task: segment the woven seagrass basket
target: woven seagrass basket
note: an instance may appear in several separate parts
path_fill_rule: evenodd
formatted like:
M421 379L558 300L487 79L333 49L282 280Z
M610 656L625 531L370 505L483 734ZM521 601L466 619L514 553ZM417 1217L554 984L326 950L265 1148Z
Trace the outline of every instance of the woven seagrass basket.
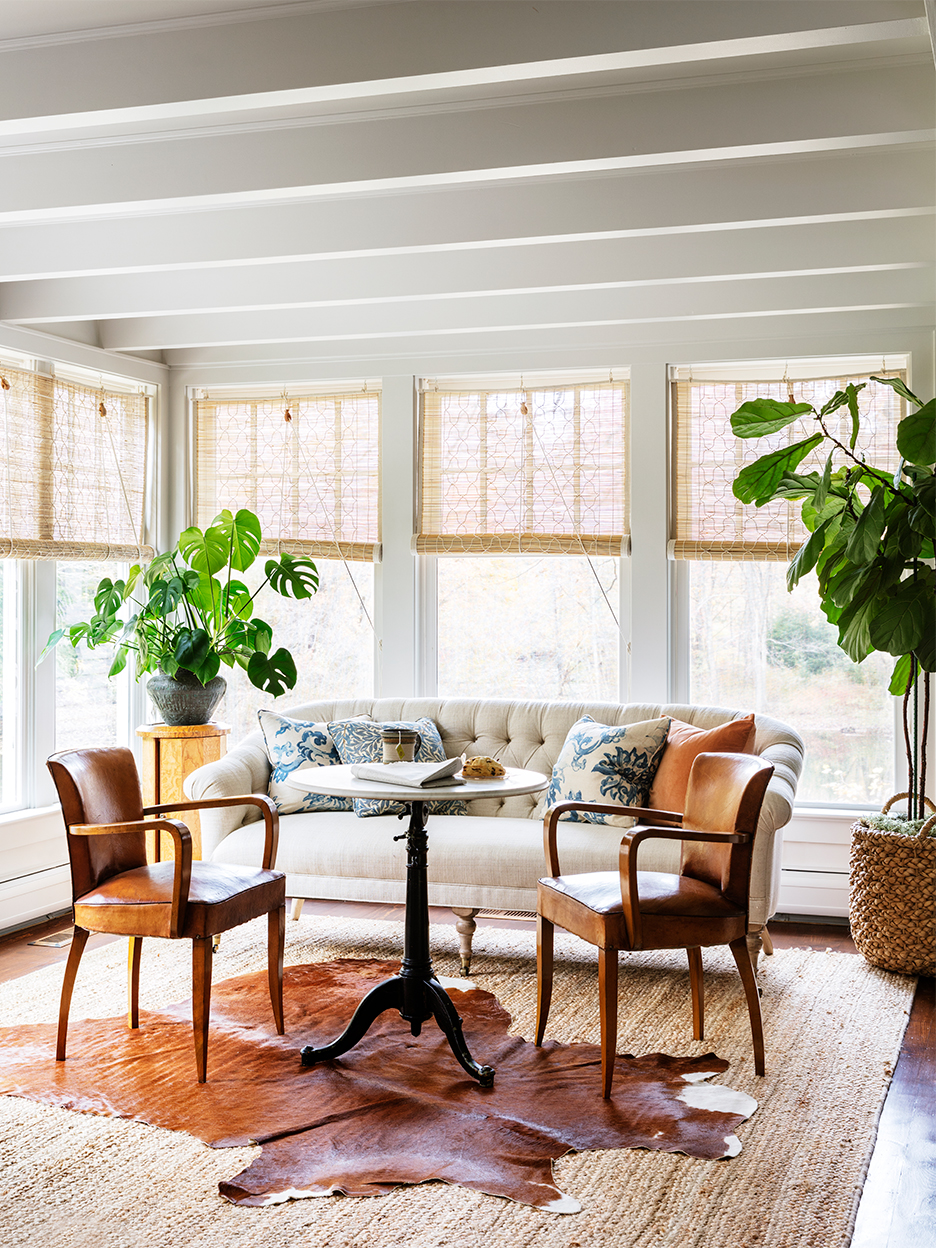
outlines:
M936 838L928 835L936 823L935 813L923 825L918 835L907 835L874 829L859 821L853 825L850 864L850 894L849 915L852 937L858 950L870 964L883 969L914 975L933 975L936 971ZM906 793L896 795L882 808L885 815L895 801L905 797ZM932 802L925 798L929 810L936 810Z

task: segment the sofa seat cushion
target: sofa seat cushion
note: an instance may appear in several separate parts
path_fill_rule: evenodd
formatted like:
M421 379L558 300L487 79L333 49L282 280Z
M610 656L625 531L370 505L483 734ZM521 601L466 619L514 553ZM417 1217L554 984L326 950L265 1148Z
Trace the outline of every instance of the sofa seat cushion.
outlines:
M542 825L537 821L519 818L434 815L428 821L428 877L435 904L445 904L438 890L452 886L452 904L461 904L462 890L492 888L529 890L530 909L534 909L537 879L546 871L542 842ZM348 811L293 815L282 822L276 868L290 875L354 879L404 880L406 871L406 841L393 842L403 826L395 818L359 820ZM559 838L560 863L565 873L617 869L621 834L617 828L563 822ZM225 838L213 855L213 862L260 862L263 845L263 825L257 822L239 828ZM647 841L638 850L640 865L650 870L679 871L679 842Z

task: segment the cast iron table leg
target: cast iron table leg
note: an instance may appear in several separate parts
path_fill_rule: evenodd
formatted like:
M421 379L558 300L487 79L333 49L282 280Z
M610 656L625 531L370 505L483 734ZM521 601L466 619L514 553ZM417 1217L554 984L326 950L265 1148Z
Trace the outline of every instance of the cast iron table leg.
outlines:
M404 938L404 955L400 973L376 986L360 1002L344 1032L331 1043L321 1047L305 1046L301 1051L302 1065L311 1066L345 1053L361 1040L379 1014L394 1007L410 1025L412 1035L419 1036L423 1023L434 1017L447 1039L454 1055L463 1068L483 1086L492 1086L495 1073L492 1067L477 1063L471 1056L463 1035L461 1018L457 1015L453 1003L436 977L430 960L427 879L427 845L425 802L411 802L409 826L406 835L408 852Z

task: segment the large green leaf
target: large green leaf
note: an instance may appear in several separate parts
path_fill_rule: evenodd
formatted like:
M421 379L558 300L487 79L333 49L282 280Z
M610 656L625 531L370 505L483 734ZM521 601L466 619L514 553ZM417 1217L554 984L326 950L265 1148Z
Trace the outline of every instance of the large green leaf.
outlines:
M923 405L923 401L920 399L909 390L901 379L872 375L871 380L890 387L899 395L919 407Z
M874 648L870 639L869 624L875 613L876 599L869 600L856 599L842 610L838 620L839 632L839 645L854 662L861 662Z
M730 416L731 427L736 436L744 439L762 436L776 432L792 423L801 416L814 411L811 405L802 403L790 404L767 398L756 398L745 403Z
M898 450L905 460L914 465L932 465L936 460L936 399L932 399L917 411L909 414L900 422L897 428L896 441Z
M182 531L178 541L178 548L185 561L197 572L213 576L227 566L230 548L224 534L214 527L204 532L194 526Z
M207 683L202 671L209 666L212 655L210 635L204 630L199 628L180 628L176 636L173 657L178 666L192 671L203 683ZM214 654L215 669L212 675L216 674L219 661Z
M799 549L788 567L786 577L788 590L792 591L798 583L801 578L814 568L825 544L826 534L833 520L829 519L822 523Z
M279 560L268 560L265 565L265 572L273 589L283 596L299 599L311 597L318 589L319 579L315 563L308 558L295 558L286 552L279 556Z
M181 576L172 576L171 578L158 580L150 586L150 594L146 609L151 616L162 617L168 616L174 612L186 591L190 587ZM195 579L197 585L197 575Z
M221 602L222 615L226 618L232 616L242 619L249 619L253 611L253 600L250 590L246 585L239 581L232 580L223 587Z
M119 610L123 603L125 586L123 581L112 582L109 578L104 578L99 584L94 596L94 603L96 611L102 615L114 615Z
M199 613L204 621L209 621L215 629L220 622L223 593L223 587L220 580L203 573L197 575L197 583L189 589L188 598L190 602Z
M932 627L931 612L928 624L924 629L923 636L915 648L914 652L921 666L927 671L931 672L936 671L936 628Z
M848 397L845 391L836 391L832 397L823 406L820 410L820 415L823 417L832 413L842 406L847 402Z
M248 678L254 686L276 697L295 686L297 676L295 664L290 653L281 647L271 655L256 653L251 657L247 667Z
M213 520L211 527L206 532L206 540L220 541L230 553L230 566L238 571L244 571L252 565L258 554L262 537L260 524L257 515L246 509L240 509L234 516L230 511L225 509ZM223 562L227 563L227 553Z
M908 653L914 649L922 639L928 616L926 605L919 594L907 595L900 594L890 599L869 621L869 638L874 648L897 656Z
M909 653L899 657L895 666L887 689L891 694L897 696L903 696L907 690L912 673L912 657Z
M885 525L885 514L887 499L885 487L881 485L873 491L867 504L859 516L848 542L845 553L847 558L857 564L870 564L878 554Z
M857 393L864 388L864 383L856 387L853 383L848 383L846 387L846 399L852 423L852 428L849 443L849 449L854 451L860 429L860 417L857 400Z
M733 484L733 493L743 502L760 506L772 499L783 476L797 467L810 452L823 441L823 434L817 433L803 441L764 456L742 470Z
M834 449L828 456L819 485L813 497L813 506L820 512L824 506L830 492L833 465Z

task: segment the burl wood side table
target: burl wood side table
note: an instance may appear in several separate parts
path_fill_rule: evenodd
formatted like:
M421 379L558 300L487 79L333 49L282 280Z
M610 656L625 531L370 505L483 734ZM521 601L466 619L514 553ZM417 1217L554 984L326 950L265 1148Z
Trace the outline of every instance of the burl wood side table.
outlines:
M170 803L176 800L185 800L183 782L191 772L205 764L216 761L226 753L226 739L231 730L229 725L214 722L203 725L173 726L161 723L141 725L136 732L143 740L141 775L143 801L145 806ZM189 827L192 837L193 859L201 859L201 840L199 816L197 812L187 811L176 815L170 814L164 817L179 818ZM159 858L170 861L173 857L172 838L164 833ZM152 862L155 858L154 833L147 833L147 859Z

